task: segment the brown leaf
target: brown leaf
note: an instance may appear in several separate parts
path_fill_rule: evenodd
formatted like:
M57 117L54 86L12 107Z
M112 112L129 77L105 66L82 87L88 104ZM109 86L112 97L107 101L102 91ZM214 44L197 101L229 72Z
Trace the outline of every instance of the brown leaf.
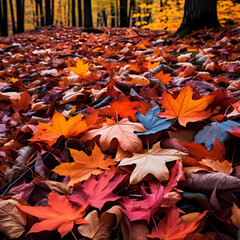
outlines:
M79 233L84 236L94 240L101 239L111 239L110 234L111 236L111 229L109 229L114 227L115 218L117 221L116 227L118 225L119 221L121 218L122 214L119 207L115 206L110 209L102 214L99 219L98 215L98 211L94 210L88 214L85 218L85 220L89 223L84 225L80 225L78 228Z
M15 206L19 204L20 203L16 200L12 199L9 199L5 200L0 200L0 231L7 235L8 238L12 239L20 237L24 232L25 231L25 227L27 223L26 216L26 214L22 212Z
M123 236L123 240L147 240L147 239L146 235L150 234L150 232L147 225L147 222L143 220L130 222L126 216L124 215L121 222L121 229Z
M194 173L187 177L185 182L178 185L180 186L178 187L187 189L189 191L196 191L200 192L213 191L215 187L216 189L217 190L230 190L240 188L240 179L223 173L210 173L204 174L198 173Z

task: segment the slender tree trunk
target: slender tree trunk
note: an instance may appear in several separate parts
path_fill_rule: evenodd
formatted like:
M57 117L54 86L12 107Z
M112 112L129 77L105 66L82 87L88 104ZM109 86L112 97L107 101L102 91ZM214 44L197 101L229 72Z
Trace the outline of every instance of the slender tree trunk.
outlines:
M20 0L16 1L17 3L17 33L25 32L24 31L24 14L25 4L25 0Z
M13 6L12 0L10 0L10 6L11 16L12 24L13 34L17 33L16 32L15 19L14 15Z
M115 14L114 3L115 2L111 1L111 27L115 27Z
M130 0L130 4L128 18L128 22L130 27L132 27L132 21L131 21L133 10L134 10L135 0Z
M78 0L78 26L82 27L82 1L80 0Z
M128 17L127 11L128 7L128 0L120 0L120 27L127 27L129 26Z
M93 27L92 18L92 11L91 4L91 0L84 0L84 27Z
M3 23L2 12L2 0L0 0L0 36L2 36L2 31L3 25L2 27Z
M103 20L105 28L106 26L107 28L107 18L105 10L102 10Z
M76 26L76 16L75 11L76 5L75 7L76 3L75 5L75 0L72 0L72 26Z
M1 26L2 24L1 29L1 35L4 36L8 36L8 15L7 0L3 0L1 1L2 3L2 11Z
M220 26L217 15L217 0L185 0L184 13L184 17L181 25L177 32L178 33L183 31L187 31L203 29L204 27L211 28L215 28L220 27Z
M46 26L53 24L52 20L52 16L51 1L49 0L45 0L45 20Z
M38 9L39 5L39 2L36 0L35 3L36 16L36 20L37 28L39 25L39 7Z
M42 26L46 25L44 23L43 8L42 0L39 0L39 4L40 14L40 18L41 26Z
M51 3L51 11L52 9L51 14L51 21L53 25L54 23L54 0L52 0Z

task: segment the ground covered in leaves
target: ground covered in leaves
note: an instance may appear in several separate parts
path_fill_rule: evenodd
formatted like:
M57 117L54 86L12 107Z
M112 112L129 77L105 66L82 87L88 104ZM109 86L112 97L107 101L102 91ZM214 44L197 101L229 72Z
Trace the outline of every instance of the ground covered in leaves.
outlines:
M0 239L125 239L153 239L170 240L213 239L226 240L237 239L240 223L240 170L239 166L240 154L240 26L234 26L215 31L202 30L185 37L167 37L165 32L134 29L103 29L103 33L87 33L79 28L54 26L0 39L0 179L1 183L0 212Z

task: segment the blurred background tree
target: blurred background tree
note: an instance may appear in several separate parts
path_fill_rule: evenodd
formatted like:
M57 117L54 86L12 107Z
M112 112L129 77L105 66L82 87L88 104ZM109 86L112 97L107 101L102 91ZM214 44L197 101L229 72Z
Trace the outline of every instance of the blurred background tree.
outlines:
M95 27L138 27L147 28L155 30L159 30L164 29L176 31L180 26L182 22L184 14L184 0L0 0L0 32L1 36L5 36L34 29L34 28L53 24L60 25ZM240 0L217 0L217 12L219 21L221 25L239 23L240 21ZM209 3L216 0L201 0ZM191 0L186 0L186 3L193 1ZM187 19L187 14L184 18ZM198 2L199 0L192 0Z

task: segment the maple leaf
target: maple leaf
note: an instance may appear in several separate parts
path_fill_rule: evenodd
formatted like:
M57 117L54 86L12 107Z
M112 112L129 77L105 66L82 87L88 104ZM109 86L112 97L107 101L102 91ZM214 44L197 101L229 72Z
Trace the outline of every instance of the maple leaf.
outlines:
M78 58L77 60L76 67L69 67L69 70L74 72L75 74L81 76L79 77L84 77L86 76L89 69L89 65L88 63L84 64L83 60Z
M163 74L163 71L162 71L156 74L155 75L155 76L160 82L164 84L169 85L170 81L174 78L170 77L171 76L170 72L169 74Z
M155 184L157 183L150 182L149 184L151 193L149 195L143 185L141 187L143 194L145 198L144 200L138 201L131 199L128 197L123 197L123 205L126 209L121 209L126 215L129 219L131 221L142 220L146 220L149 224L150 218L150 217L154 216L155 213L158 209L163 199L164 194L164 190L163 186L159 183Z
M82 184L79 186L73 195L69 196L70 201L71 201L79 205L87 205L89 204L94 207L99 209L100 210L106 202L110 201L114 201L120 198L120 197L113 193L113 191L117 186L125 177L125 175L123 175L115 176L115 170L113 167L113 169L108 172L110 173L102 173L99 177L97 181L94 175L89 178Z
M179 217L179 212L177 208L170 208L163 219L161 220L160 221L157 227L157 231L154 227L151 233L151 235L147 235L148 238L157 238L161 237L161 239L168 240L184 240L188 233L191 233L195 231L200 223L201 219L206 215L206 211L202 213L199 217L197 221L191 222L183 223Z
M19 99L10 99L12 104L12 108L16 111L24 110L22 111L27 112L29 110L29 106L31 101L31 97L27 91L26 90L22 93L21 94Z
M74 149L70 149L70 153L74 160L74 162L68 163L62 163L58 166L51 170L61 175L68 176L70 177L70 182L69 180L68 186L72 186L76 183L78 183L89 178L92 175L90 174L97 175L103 172L103 170L109 170L111 166L115 164L114 160L110 157L109 157L105 160L104 161L105 156L101 151L101 150L96 144L95 146L90 157L85 152L76 150Z
M150 84L150 81L146 78L142 76L133 74L129 74L128 76L130 77L130 81L127 81L127 83L136 84L138 84L146 87L147 86Z
M142 133L136 133L136 135L145 135L154 134L158 132L166 129L169 128L173 120L166 120L165 118L161 118L156 116L155 115L159 113L160 109L158 105L157 105L153 108L149 109L146 115L144 115L138 112L135 113L135 117L140 121L147 130L146 132Z
M110 148L111 142L113 139L117 139L118 142L121 148L126 151L133 152L141 152L142 150L142 143L139 137L133 133L134 131L141 132L145 132L146 130L143 126L143 125L139 123L135 123L131 122L127 119L123 119L117 123L111 119L107 118L106 121L101 128L89 130L81 139L83 141L89 140L99 135L101 135L100 139L99 140L101 148L104 152Z
M179 159L183 159L183 157L187 155L187 154L174 149L162 149L160 146L160 142L156 142L152 147L152 149L146 149L141 153L135 153L134 152L133 157L124 159L120 162L119 166L123 166L127 165L136 164L136 166L131 174L130 179L130 184L135 184L141 181L147 174L151 174L155 176L159 181L165 181L169 179L169 172L165 164L168 162L174 161Z
M48 231L58 230L62 237L72 230L75 224L83 224L88 222L82 218L86 211L86 206L77 207L70 202L65 195L61 195L54 191L51 191L48 196L48 206L44 207L40 206L29 206L17 205L20 210L38 218L40 222L33 225L28 233L38 232L47 230Z
M80 113L74 117L72 117L67 120L66 119L62 114L56 111L52 119L52 127L48 124L40 122L39 123L38 127L39 129L30 140L33 141L38 141L46 143L50 145L50 146L54 144L60 136L64 136L65 138L74 137L78 136L79 134L88 130L95 122L98 114L97 111L92 111L92 113L86 115L86 119L84 120L83 121L82 117L81 113Z
M131 101L130 102L129 97L123 96L125 97L120 97L119 100L111 102L110 104L110 108L108 107L101 109L101 115L103 115L115 118L116 119L117 119L119 115L122 118L128 118L133 121L135 121L137 120L135 116L136 109L139 113L146 114L147 110L152 107L151 106L149 103L148 103L140 101Z
M181 143L188 151L190 155L199 161L203 159L207 159L218 160L221 162L225 160L225 148L223 144L222 144L217 140L216 139L214 143L212 149L208 150L207 149L206 147L199 143L193 143L195 142L189 143Z
M231 135L228 131L232 129L232 127L233 124L240 128L240 123L231 120L227 120L227 121L219 123L217 122L213 122L206 126L201 130L194 136L194 142L199 143L204 143L208 150L212 148L215 140L219 140L220 143L222 143L231 137Z
M193 122L200 121L209 117L210 116L210 112L206 111L204 111L207 107L212 101L214 97L213 95L206 96L201 98L202 99L194 100L192 98L193 94L189 85L186 87L181 91L176 99L173 98L171 94L169 94L165 91L163 92L162 97L162 102L161 100L162 105L165 110L165 112L161 112L156 116L162 117L166 117L166 119L172 119L177 118L180 125L181 125L185 127L188 122Z

